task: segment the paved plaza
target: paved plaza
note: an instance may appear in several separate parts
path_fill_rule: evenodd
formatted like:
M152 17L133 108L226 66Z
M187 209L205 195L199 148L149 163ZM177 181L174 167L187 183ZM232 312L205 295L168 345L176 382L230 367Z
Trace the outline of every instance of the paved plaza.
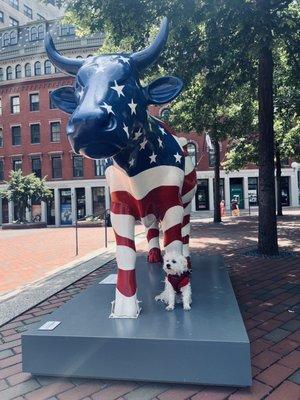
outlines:
M278 219L280 246L293 252L293 256L281 259L267 259L245 256L246 251L255 247L257 232L257 217L226 218L223 224L216 225L205 220L195 219L192 224L191 241L192 251L202 254L222 254L226 262L251 343L253 376L253 385L251 389L240 389L228 387L210 387L190 385L183 386L171 384L132 382L122 382L102 380L68 379L34 376L22 372L22 363L20 335L32 324L40 320L43 315L49 314L82 290L110 272L115 271L116 263L112 261L59 292L0 328L0 399L37 400L151 400L258 400L262 399L275 400L300 400L300 347L300 320L299 316L300 304L299 281L300 249L300 213L296 211ZM61 253L69 244L68 229L61 229ZM49 237L43 236L43 246L39 247L38 253L49 252L51 235L50 229ZM138 245L138 251L147 249L144 241ZM22 258L21 248L18 248L19 258ZM10 247L16 250L12 240ZM71 249L68 257L74 257ZM83 233L89 231L82 228Z
M74 226L65 228L53 228L22 230L4 230L0 231L0 249L1 269L0 292L0 302L2 296L7 295L11 292L17 292L23 289L27 286L61 270L67 264L71 264L77 262L80 257L86 257L89 253L100 251L105 245L105 233L103 227L96 227L90 228L82 227L78 228L78 256L76 256L76 234ZM112 228L108 228L108 245L114 244L114 234ZM142 232L144 228L140 225L136 225L136 233Z

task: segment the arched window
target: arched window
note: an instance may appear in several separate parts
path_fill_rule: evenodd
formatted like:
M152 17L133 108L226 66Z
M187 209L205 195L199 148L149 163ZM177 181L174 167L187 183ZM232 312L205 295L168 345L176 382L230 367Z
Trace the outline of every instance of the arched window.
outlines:
M32 73L31 65L30 63L26 63L25 66L25 77L31 77Z
M194 166L196 166L197 155L197 151L196 144L192 142L189 142L187 145L187 151L192 160Z
M38 60L36 63L35 61L34 68L34 75L36 76L40 76L41 74L41 64Z
M48 60L46 60L44 64L44 73L46 74L50 74L52 73L51 62Z
M6 70L6 79L8 80L12 80L12 74L13 76L12 71L12 67L10 66L8 66Z
M14 31L11 31L10 36L10 45L16 45L18 42L18 32L16 30L12 30Z
M161 110L160 114L161 118L165 121L168 121L169 119L170 114L170 110L167 108L163 108L165 109Z
M20 64L18 64L17 66L16 64L15 71L15 75L16 79L18 79L22 77L22 69Z
M3 40L3 46L8 46L10 43L10 37L8 33L6 33L8 32L4 33L2 38Z
M84 58L80 55L76 56L77 59L81 59Z
M44 39L44 25L40 24L42 25L39 25L37 29L37 34L39 40Z
M86 57L88 58L93 57L93 56L94 55L90 54Z
M34 26L30 28L30 41L34 41L37 40L38 36L38 34L36 26Z
M4 79L4 75L3 68L0 68L0 81L3 81Z

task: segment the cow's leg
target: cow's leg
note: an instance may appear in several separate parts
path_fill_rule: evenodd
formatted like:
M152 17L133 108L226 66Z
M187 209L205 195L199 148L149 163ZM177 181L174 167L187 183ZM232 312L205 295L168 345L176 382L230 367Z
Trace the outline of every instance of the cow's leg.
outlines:
M118 268L118 272L116 289L115 300L113 310L111 317L116 318L134 318L138 316L139 312L139 307L137 297L137 290L135 270L136 255L134 239L135 217L131 215L118 214L111 212L111 222L115 232L117 248L116 251L116 257Z
M162 262L162 257L159 242L159 231L158 222L156 218L155 218L153 222L148 226L146 227L147 231L147 238L149 249L147 260L150 263L155 263Z
M184 206L184 213L182 227L182 234L183 250L183 254L186 258L188 263L188 267L191 268L191 264L189 248L189 244L190 226L190 218L191 206L191 202L185 205Z
M166 253L173 252L182 255L182 233L181 233L183 217L183 207L180 205L175 205L177 206L170 207L166 212L162 220L162 227L164 234L164 248Z

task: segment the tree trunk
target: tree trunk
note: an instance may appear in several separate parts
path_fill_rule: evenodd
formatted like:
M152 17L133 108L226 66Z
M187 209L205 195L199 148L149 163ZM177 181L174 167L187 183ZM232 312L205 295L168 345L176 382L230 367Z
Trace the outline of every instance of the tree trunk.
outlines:
M276 173L277 193L277 216L283 216L282 212L281 193L281 159L280 150L276 145Z
M213 139L213 143L215 152L215 156L214 175L214 222L217 223L223 222L221 220L221 215L220 204L221 200L220 191L220 148L219 143L217 139Z
M258 96L259 110L258 114L259 120L259 218L258 251L265 255L274 255L278 254L277 224L276 217L275 187L274 170L274 136L273 121L274 117L273 98L273 60L271 47L272 45L272 39L270 15L270 0L257 0L257 6L261 23L260 30L260 41L258 75Z

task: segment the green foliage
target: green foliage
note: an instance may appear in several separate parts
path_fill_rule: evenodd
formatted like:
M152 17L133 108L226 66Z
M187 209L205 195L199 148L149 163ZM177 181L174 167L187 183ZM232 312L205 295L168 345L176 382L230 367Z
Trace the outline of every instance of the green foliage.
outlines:
M52 194L50 189L45 186L45 180L40 178L36 177L34 173L24 176L23 175L21 169L16 171L11 171L10 176L10 180L6 182L7 188L0 190L0 197L6 198L9 201L13 201L17 209L18 215L18 222L26 222L25 216L26 212L26 208L30 210L31 206L30 200L34 199L37 201L46 201L52 198Z

